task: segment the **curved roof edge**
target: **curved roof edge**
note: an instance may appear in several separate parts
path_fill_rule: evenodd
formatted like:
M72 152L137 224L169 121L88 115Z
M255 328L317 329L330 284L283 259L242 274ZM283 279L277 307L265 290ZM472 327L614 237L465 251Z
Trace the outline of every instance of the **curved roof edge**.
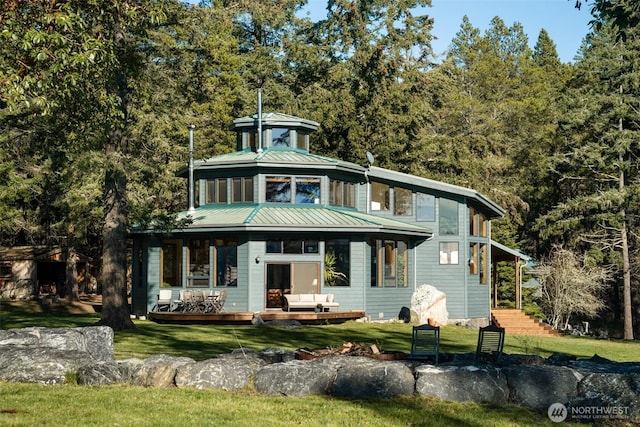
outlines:
M179 212L177 219L180 220L192 216L192 223L183 228L171 230L171 233L209 231L213 230L234 232L241 231L276 231L281 233L285 231L364 233L374 233L403 235L428 239L434 236L430 229L388 218L380 217L348 209L318 205L314 205L306 207L296 206L280 206L276 204L263 204L261 205L209 205L197 208L195 213L191 214L187 211ZM143 234L154 233L154 229L133 229L131 234Z
M391 180L404 183L411 185L433 189L440 192L457 195L474 200L492 212L492 217L501 217L505 214L505 210L486 196L475 190L468 188L430 179L382 168L371 166L368 172L368 176L381 179Z

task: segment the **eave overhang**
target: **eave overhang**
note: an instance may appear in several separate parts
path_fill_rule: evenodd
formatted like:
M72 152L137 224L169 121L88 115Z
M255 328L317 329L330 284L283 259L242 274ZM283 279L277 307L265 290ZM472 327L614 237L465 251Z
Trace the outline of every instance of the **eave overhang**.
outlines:
M333 159L308 153L306 150L286 148L266 148L261 154L250 149L217 156L208 159L196 160L194 164L194 172L199 173L211 170L232 170L246 168L266 168L285 170L294 170L298 168L321 171L334 170L343 171L363 176L366 168L357 164ZM176 172L177 177L187 177L189 170L187 164Z
M312 205L308 207L300 206L288 206L284 207L280 204L263 204L259 205L209 205L197 208L192 215L186 211L179 213L177 219L181 220L191 216L192 223L182 229L172 229L170 233L233 232L286 232L363 234L378 234L413 237L425 240L433 237L433 233L430 229L392 219L380 217L348 209L329 206ZM146 229L134 228L131 234L152 234L156 232L153 228Z

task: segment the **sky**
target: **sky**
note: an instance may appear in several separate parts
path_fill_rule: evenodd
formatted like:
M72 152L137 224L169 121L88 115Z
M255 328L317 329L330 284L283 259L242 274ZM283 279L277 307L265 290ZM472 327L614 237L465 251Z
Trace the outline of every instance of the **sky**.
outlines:
M582 1L582 10L575 9L575 0L432 0L432 8L425 8L425 13L434 18L434 27L431 34L438 39L431 42L434 53L438 55L445 53L451 41L460 28L463 16L467 15L472 25L484 32L494 17L499 16L509 28L517 21L522 25L528 36L530 47L535 46L540 30L544 28L555 43L560 59L566 63L572 62L584 38L589 31L589 22L592 18L586 1ZM309 17L313 20L322 19L326 14L326 0L308 0Z

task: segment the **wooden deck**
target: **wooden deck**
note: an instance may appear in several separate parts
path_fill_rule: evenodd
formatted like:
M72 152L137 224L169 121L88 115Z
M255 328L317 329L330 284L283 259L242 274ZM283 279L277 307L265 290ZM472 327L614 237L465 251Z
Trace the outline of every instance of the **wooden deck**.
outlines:
M247 312L229 311L231 312L211 313L157 312L149 312L147 317L150 320L160 323L195 324L250 324L254 316L254 312ZM312 311L296 311L268 310L258 313L264 322L275 320L296 320L303 324L311 324L342 323L349 320L355 320L365 316L365 310L339 311L318 312Z

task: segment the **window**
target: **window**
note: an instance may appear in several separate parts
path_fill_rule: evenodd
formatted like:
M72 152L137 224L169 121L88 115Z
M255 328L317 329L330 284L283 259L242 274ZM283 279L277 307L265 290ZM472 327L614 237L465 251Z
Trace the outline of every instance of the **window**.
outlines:
M336 206L355 207L355 184L347 182L336 180L330 180L330 185L329 204Z
M193 239L188 242L188 274L187 278L189 287L208 287L209 283L210 266L209 259L209 240L203 239Z
M274 147L290 147L290 134L288 128L271 128L272 141L271 146Z
M440 264L459 264L459 246L458 242L441 242L439 246L439 256Z
M303 241L301 240L284 240L283 243L283 253L290 254L302 254L303 252Z
M412 215L412 194L411 190L406 189L402 188L394 188L394 215L400 215L405 216Z
M330 180L329 191L329 201L330 205L339 206L343 206L343 182L336 180Z
M389 211L389 186L385 184L377 182L371 182L371 210L376 211Z
M355 202L356 196L356 187L354 183L345 182L344 185L344 201L343 206L348 207L355 208L356 204Z
M305 203L320 204L320 178L307 178L299 177L295 179L295 203Z
M291 177L272 176L268 176L266 179L266 202L289 203L291 202Z
M174 287L182 287L182 241L178 240L164 240L161 244L161 262L162 268L161 285L168 285Z
M469 235L472 236L479 236L479 228L478 219L479 219L476 211L473 207L469 207L468 212L469 210Z
M469 211L469 230L471 236L475 236L486 237L488 229L488 222L486 216L470 206Z
M371 254L371 287L408 287L408 248L407 243L403 241L381 240L373 240L371 243L372 247Z
M440 235L458 235L458 204L456 201L447 199L440 198L439 201L440 206L439 219L439 231Z
M435 221L435 196L421 193L417 193L417 208L416 217L417 221Z
M478 274L479 268L478 269L479 244L472 242L469 248L469 258L468 262L469 266L469 273L474 275Z
M227 193L227 179L211 179L206 181L206 185L205 204L213 204L217 203L226 204L228 200Z
M279 253L292 254L315 253L319 253L319 245L318 240L308 239L310 240L288 239L274 239L272 240L267 240L266 245L266 253Z
M347 239L336 239L325 241L325 259L324 282L325 286L350 286L350 241Z
M480 236L485 237L487 237L488 229L488 221L485 215L481 213L479 214L480 230Z
M237 241L234 239L216 239L214 242L216 276L214 286L219 287L225 286L228 287L233 287L237 286Z
M296 131L297 135L297 143L296 148L297 148L309 151L309 138L308 134L303 133L300 129Z
M253 202L253 178L232 178L232 203L248 203Z
M487 244L480 244L479 257L479 280L480 284L487 284L488 272L488 268L487 264L488 260L487 251Z
M249 135L249 147L252 148L257 148L258 146L258 135L257 131L251 131Z

